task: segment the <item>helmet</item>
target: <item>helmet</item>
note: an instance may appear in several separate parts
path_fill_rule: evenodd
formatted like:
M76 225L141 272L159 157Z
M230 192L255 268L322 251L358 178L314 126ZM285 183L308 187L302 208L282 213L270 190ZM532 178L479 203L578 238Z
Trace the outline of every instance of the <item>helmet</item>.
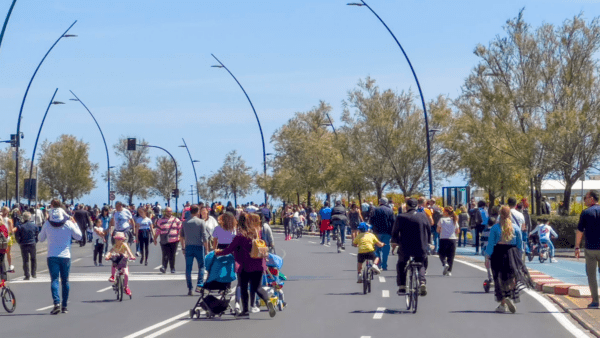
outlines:
M369 224L368 224L365 222L361 222L358 226L358 230L362 232L367 232L370 228Z
M122 232L118 232L114 235L114 239L117 240L126 240L126 237L124 233Z

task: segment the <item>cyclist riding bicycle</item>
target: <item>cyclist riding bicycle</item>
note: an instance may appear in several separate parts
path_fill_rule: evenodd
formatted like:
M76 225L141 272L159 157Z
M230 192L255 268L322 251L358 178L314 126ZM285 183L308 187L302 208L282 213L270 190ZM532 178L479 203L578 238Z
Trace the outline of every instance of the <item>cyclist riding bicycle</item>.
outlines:
M347 213L346 209L341 200L335 202L335 206L332 210L331 215L331 220L334 230L334 234L341 237L341 250L345 250L345 232L346 226L348 222Z
M353 242L354 245L358 246L358 254L357 259L358 263L357 268L358 274L358 278L357 282L360 283L362 282L362 271L363 263L367 260L373 260L372 270L377 274L381 272L377 265L379 262L379 257L376 257L375 252L375 246L382 247L386 244L379 241L375 235L369 232L369 226L366 222L362 222L357 226L359 233L355 238Z
M406 200L407 212L398 215L393 228L391 242L393 247L399 246L398 252L397 275L398 295L404 295L406 292L406 265L412 256L415 262L423 263L419 269L419 291L422 297L427 294L425 272L425 268L427 257L427 253L430 245L431 237L431 224L425 213L419 213L416 209L418 204L416 199L410 199Z
M124 288L125 286L125 291L128 296L131 296L131 292L128 286L129 271L128 268L128 260L135 260L135 257L132 253L128 245L125 243L126 237L123 233L119 232L114 235L115 243L111 250L110 250L105 257L106 261L110 260L113 262L111 271L111 275L108 281L114 284L115 280L115 274L118 269L123 271L124 278L123 283Z
M541 244L547 244L549 248L550 254L550 258L553 262L557 262L554 259L554 246L550 238L557 238L558 236L551 226L547 219L543 218L539 220L540 222L536 227L530 234L530 236L537 233L539 235L539 239ZM525 241L526 239L522 239Z

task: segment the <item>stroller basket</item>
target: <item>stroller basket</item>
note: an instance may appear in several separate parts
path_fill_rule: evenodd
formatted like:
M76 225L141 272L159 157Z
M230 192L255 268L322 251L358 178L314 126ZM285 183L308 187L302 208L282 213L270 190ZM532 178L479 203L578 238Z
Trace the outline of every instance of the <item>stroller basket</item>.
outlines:
M213 314L221 314L227 310L229 306L229 301L225 299L220 299L212 295L206 295L200 303L200 307L201 307L206 311Z

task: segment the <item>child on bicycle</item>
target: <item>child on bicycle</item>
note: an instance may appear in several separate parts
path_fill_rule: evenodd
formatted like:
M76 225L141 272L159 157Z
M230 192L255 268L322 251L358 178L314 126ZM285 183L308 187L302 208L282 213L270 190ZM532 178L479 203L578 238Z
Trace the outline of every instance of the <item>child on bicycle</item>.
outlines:
M125 242L127 238L125 236L123 232L117 232L114 236L115 244L105 257L106 260L110 260L114 263L112 265L111 276L108 281L114 284L115 280L115 274L118 269L123 271L124 278L123 283L124 288L125 286L125 291L128 296L131 296L131 292L128 286L128 282L129 272L127 264L128 264L128 260L135 260L135 257L132 253L129 247Z
M386 244L379 241L375 235L369 232L369 226L366 222L361 222L358 226L359 233L354 240L353 244L358 247L358 257L357 255L358 266L357 264L358 278L357 283L362 283L362 269L363 263L367 260L373 260L372 270L377 274L381 272L378 266L379 261L379 257L376 257L375 252L375 245L381 248Z
M550 238L557 238L558 236L551 226L547 219L543 218L539 220L539 223L533 231L529 234L532 235L537 233L539 237L540 244L548 244L549 249L550 253L550 258L552 262L557 262L554 259L554 246Z

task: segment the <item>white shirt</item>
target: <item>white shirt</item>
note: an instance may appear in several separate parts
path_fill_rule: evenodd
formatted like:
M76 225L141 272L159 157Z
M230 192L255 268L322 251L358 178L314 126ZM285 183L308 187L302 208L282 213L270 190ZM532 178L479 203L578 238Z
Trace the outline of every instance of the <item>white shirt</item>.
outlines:
M128 209L124 208L120 211L120 212L115 210L113 216L115 228L115 231L121 232L126 230L132 226L129 222L130 219L134 219L131 213Z
M48 238L48 246L47 257L71 258L71 246L72 238L76 240L81 240L82 234L77 224L70 220L69 220L59 227L54 227L47 221L44 225L39 235L39 241L43 242Z
M212 238L212 236L213 233L215 228L218 226L218 222L217 221L214 217L210 216L209 216L207 221L205 221L207 233L208 232Z
M521 229L523 229L523 226L527 226L525 224L525 219L523 214L515 209L511 209L511 221Z
M44 220L44 216L43 212L39 209L36 209L35 212L35 224L41 227L43 224Z

